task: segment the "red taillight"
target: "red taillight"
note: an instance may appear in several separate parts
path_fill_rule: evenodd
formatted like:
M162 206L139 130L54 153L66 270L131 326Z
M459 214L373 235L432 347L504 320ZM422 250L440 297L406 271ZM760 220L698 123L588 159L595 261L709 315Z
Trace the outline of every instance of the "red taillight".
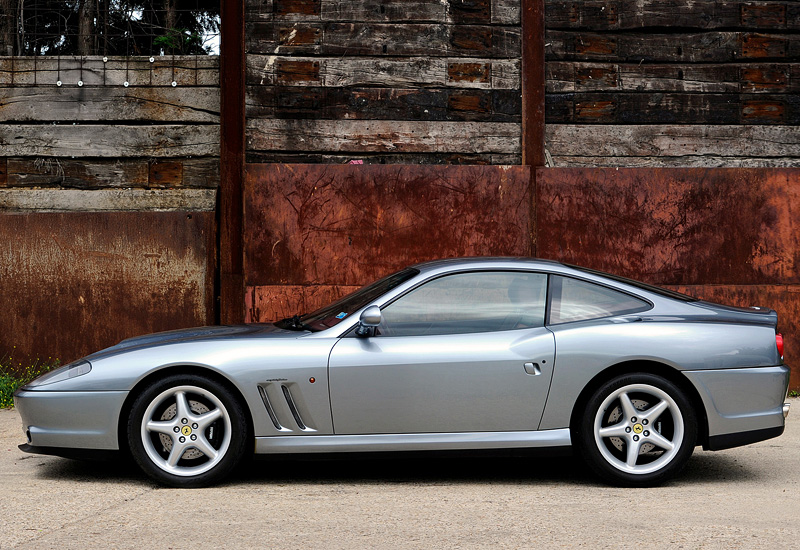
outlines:
M776 344L781 360L783 360L784 354L784 342L783 337L781 333L776 333Z

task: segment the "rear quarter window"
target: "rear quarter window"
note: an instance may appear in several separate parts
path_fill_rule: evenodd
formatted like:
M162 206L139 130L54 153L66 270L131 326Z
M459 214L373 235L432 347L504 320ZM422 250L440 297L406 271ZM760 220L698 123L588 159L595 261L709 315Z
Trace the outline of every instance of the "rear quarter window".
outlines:
M550 324L557 324L602 318L644 311L652 307L650 303L625 293L604 286L573 278L552 275L551 280L550 305Z

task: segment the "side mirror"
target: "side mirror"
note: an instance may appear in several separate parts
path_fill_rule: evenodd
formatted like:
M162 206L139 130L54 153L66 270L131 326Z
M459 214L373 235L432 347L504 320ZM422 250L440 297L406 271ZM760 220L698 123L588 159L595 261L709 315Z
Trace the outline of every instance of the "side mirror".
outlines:
M354 334L359 337L369 337L374 336L376 327L381 323L382 319L380 308L377 306L370 306L362 312L359 319L359 323Z

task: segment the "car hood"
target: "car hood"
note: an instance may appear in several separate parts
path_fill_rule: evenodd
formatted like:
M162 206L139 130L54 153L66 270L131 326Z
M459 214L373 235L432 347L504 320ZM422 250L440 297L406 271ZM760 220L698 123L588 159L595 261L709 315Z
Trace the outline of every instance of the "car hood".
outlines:
M126 339L113 346L92 354L85 358L91 361L130 351L155 347L170 344L218 340L248 338L295 339L310 333L306 331L292 331L281 329L272 324L250 324L246 325L214 326L199 327L159 332Z

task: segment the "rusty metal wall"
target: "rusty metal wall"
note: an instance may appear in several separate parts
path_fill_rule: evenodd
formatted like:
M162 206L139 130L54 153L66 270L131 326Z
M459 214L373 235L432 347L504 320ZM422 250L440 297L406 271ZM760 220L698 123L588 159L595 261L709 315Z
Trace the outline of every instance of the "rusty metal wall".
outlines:
M786 338L786 363L793 365L792 388L800 388L800 365L793 364L800 355L800 215L800 169L566 169L540 169L536 171L537 252L539 256L587 266L674 288L697 297L727 304L768 306L778 311L781 330Z
M2 213L0 220L0 357L12 355L16 361L25 362L31 359L57 358L64 363L113 344L124 338L151 332L212 323L215 244L214 212L110 212L72 213Z
M266 321L314 309L355 288L414 262L444 257L496 255L528 255L532 254L531 183L529 167L467 166L437 167L410 165L295 165L248 164L246 168L244 237L247 321Z

